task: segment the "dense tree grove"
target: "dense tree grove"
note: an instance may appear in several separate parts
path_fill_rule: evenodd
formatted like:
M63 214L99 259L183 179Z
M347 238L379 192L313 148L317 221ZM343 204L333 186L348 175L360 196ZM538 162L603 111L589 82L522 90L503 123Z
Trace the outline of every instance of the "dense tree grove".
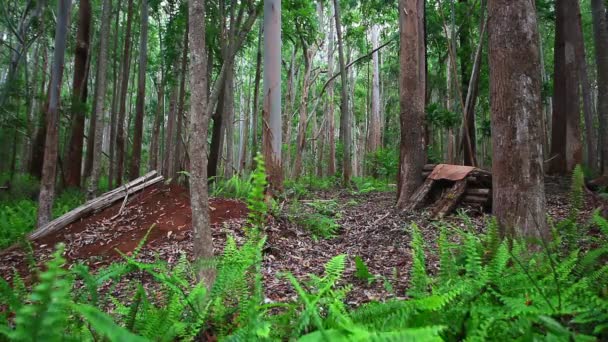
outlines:
M90 199L155 169L169 181L189 188L193 216L194 254L203 259L214 257L209 215L209 184L249 176L263 156L267 175L266 202L283 195L285 182L311 177L333 179L347 189L356 177L387 179L396 185L396 208L410 210L412 197L424 181L425 165L441 163L472 166L492 172L493 212L504 236L551 239L546 217L545 175L568 176L581 164L588 179L601 187L608 183L608 16L605 0L374 0L352 1L330 0L54 0L2 0L0 20L0 172L7 183L26 173L39 180L38 227L48 224L56 195L70 188L85 190ZM198 274L210 284L216 275L209 269Z

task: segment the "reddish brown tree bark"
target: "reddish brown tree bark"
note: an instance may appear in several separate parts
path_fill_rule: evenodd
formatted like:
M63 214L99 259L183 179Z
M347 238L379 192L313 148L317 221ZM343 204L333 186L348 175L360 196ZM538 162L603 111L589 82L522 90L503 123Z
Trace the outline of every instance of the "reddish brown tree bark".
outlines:
M146 74L147 62L148 17L148 0L142 0L141 17L140 43L139 54L138 86L136 104L136 113L134 127L133 145L129 175L130 180L133 180L139 177L140 169L142 147L143 127L145 104Z
M501 226L503 235L512 237L535 238L549 238L549 233L545 219L546 209L545 202L541 122L542 109L541 92L541 73L535 8L533 2L526 0L488 0L488 19L490 78L490 90L492 121L493 155L492 171L493 181L493 213L497 218Z
M556 0L556 24L555 45L554 104L553 108L550 173L566 174L573 170L575 165L582 163L582 150L580 126L580 91L579 68L576 57L576 41L577 37L576 30L581 30L576 19L580 11L577 1L563 0Z
M74 69L72 91L72 101L71 108L72 116L71 133L66 155L64 159L65 167L65 187L81 187L81 175L83 151L85 120L85 106L87 95L87 79L88 73L87 66L89 52L91 17L91 5L90 0L80 0L79 4L78 23L78 28L74 56Z
M38 205L37 226L39 227L43 226L51 220L51 214L55 193L55 182L57 166L59 130L59 108L65 53L67 43L68 25L71 0L58 0L57 20L54 44L54 53L50 84L49 103L47 117L47 124L42 173Z
M129 81L131 40L131 32L133 12L133 0L129 0L128 2L126 30L125 33L122 68L120 93L118 121L116 127L116 167L115 182L116 186L122 185L123 179L125 146L124 134L125 136L124 126L126 111L126 100Z
M426 161L425 120L426 67L425 54L424 21L424 0L399 0L400 46L400 106L401 110L400 117L401 136L400 143L400 163L398 179L397 206L402 209L408 204L411 196L422 183L422 171Z

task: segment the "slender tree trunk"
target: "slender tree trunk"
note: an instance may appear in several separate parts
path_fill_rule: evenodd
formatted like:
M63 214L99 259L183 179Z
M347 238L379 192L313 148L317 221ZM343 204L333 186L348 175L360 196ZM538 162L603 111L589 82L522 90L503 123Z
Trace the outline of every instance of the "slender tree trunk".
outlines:
M606 16L606 8L603 0L591 0L591 6L592 12L595 47L595 56L597 67L597 81L598 85L597 96L597 111L599 122L599 132L601 151L601 168L603 176L608 176L608 20Z
M89 52L91 17L91 5L90 0L80 0L79 4L78 23L78 27L74 57L74 68L71 111L72 116L71 135L67 148L68 152L64 161L66 174L65 187L80 187L81 183L81 179L85 118L84 112L87 94L87 64L89 56Z
M281 160L282 136L281 131L282 127L281 104L281 6L281 0L264 0L264 99L263 122L263 151L266 167L267 176L272 194L280 192L283 187L283 174Z
M485 14L486 1L483 0L481 6L481 18L479 26L480 37L479 38L479 43L475 52L473 68L470 71L469 83L463 83L467 90L466 97L464 101L465 106L464 111L466 126L464 121L463 123L462 138L460 142L463 149L463 157L464 165L476 166L477 162L476 158L477 146L477 141L475 125L475 109L478 92L479 76L481 68L482 58L482 54L484 43L484 37L487 25ZM463 73L463 80L465 80L468 74ZM461 40L464 38L461 35ZM466 55L462 57L466 58ZM464 50L471 51L466 49Z
M35 117L39 110L39 104L37 90L38 83L41 66L41 50L45 49L43 43L39 40L34 56L34 60L31 90L31 98L29 104L27 118L27 138L26 136L22 148L22 153L21 172L28 172L32 157L31 154L36 130L35 125ZM46 71L46 67L42 67L43 75ZM42 92L44 88L44 84L42 84Z
M136 112L132 154L130 168L130 179L133 180L139 177L140 173L140 168L142 147L143 127L145 100L146 79L147 57L148 22L148 0L142 0L141 17L140 47L139 52L139 68L138 85L136 105Z
M536 12L533 3L527 0L488 0L489 61L490 65L490 90L492 121L493 153L492 173L493 177L493 213L497 218L501 226L503 235L514 237L549 239L549 233L545 220L546 210L544 184L541 126L541 81Z
M213 181L217 175L217 172L220 161L222 149L222 145L224 133L223 126L225 99L225 84L220 91L218 98L218 102L214 114L212 118L213 122L210 152L208 163L208 178Z
M234 104L234 66L229 71L226 79L225 110L225 135L226 157L224 172L224 178L227 179L231 178L234 173L234 119L235 115Z
M282 162L284 166L284 171L286 175L289 175L289 171L291 164L291 127L292 125L291 120L295 102L295 89L294 84L296 81L296 74L299 67L296 63L296 57L298 46L294 43L294 48L291 54L291 60L289 66L288 72L287 89L286 100L283 114L284 118L282 122L282 140L288 147L281 157L283 157Z
M71 4L71 0L59 0L58 5L54 46L54 54L50 85L48 116L41 181L39 200L39 205L37 221L38 227L42 227L51 220L52 210L55 193L55 182L57 167L58 150L59 128L59 108L65 53L67 41L69 15Z
M125 135L124 126L126 111L126 102L128 86L129 82L130 64L131 59L130 56L132 34L131 34L133 11L133 0L128 0L127 19L124 43L122 70L121 79L122 83L120 88L119 111L116 133L116 167L115 182L116 186L122 185L123 179L125 151Z
M251 163L256 155L258 151L258 138L259 116L259 92L261 77L262 52L261 48L263 27L261 23L260 25L258 36L258 41L256 57L256 69L254 83L253 105L252 116L252 130L251 128L252 136Z
M311 67L312 59L314 55L314 50L303 46L304 74L299 109L299 115L297 139L296 156L293 174L293 178L299 178L302 173L302 161L305 150L308 109L308 98L310 82Z
M247 146L249 139L249 107L248 109L249 99L245 100L245 86L244 81L240 88L239 95L239 139L239 151L237 163L237 168L240 174L244 173L246 164Z
M585 130L586 154L586 165L592 170L597 170L598 163L597 154L597 137L594 125L594 119L595 115L593 107L593 103L589 78L587 72L587 67L585 47L585 43L582 30L582 22L580 13L580 9L579 12L575 19L577 28L575 31L576 37L575 41L576 47L576 57L579 68L578 70L581 88L580 90L582 95Z
M335 137L335 127L334 104L334 85L333 80L330 80L327 87L327 107L326 116L327 120L328 150L328 171L327 169L328 176L334 176L336 171L336 163L335 156L336 152ZM330 19L328 22L329 26L328 43L328 75L333 75L334 71L334 24L330 21L335 15L335 13L332 0L329 2L330 8Z
M112 100L110 122L110 145L109 158L108 181L109 188L113 189L116 160L115 159L116 149L117 113L117 109L119 93L118 59L119 59L118 43L120 32L119 22L121 9L121 0L118 0L116 9L115 26L113 49L113 83Z
M177 115L178 116L177 120L176 135L177 142L175 147L174 166L174 174L169 176L175 180L177 177L177 172L183 170L182 163L183 159L182 154L182 146L183 142L182 135L182 128L184 125L183 121L185 101L186 89L185 87L188 62L188 37L189 27L187 23L185 32L183 46L181 64L181 78L179 96Z
M46 91L47 96L46 97L47 99L40 108L38 112L39 112L38 126L32 147L30 164L29 165L29 173L36 178L41 178L42 172L42 167L44 155L44 147L47 127L48 103L48 96L50 93L50 82L47 86L46 78L47 80L48 52L46 46L43 49L43 56L42 79L39 93L40 97L43 97Z
M205 37L205 0L192 0L188 2L189 8L189 42L191 55L190 64L190 87L191 91L189 152L190 160L190 198L192 210L193 240L193 251L195 259L209 259L213 257L213 242L209 216L209 211L207 177L207 135L209 120L207 89L207 61ZM212 268L200 269L198 274L201 281L203 281L207 288L211 288L215 278L215 273Z
M344 185L348 185L350 182L352 174L352 139L351 118L348 101L348 84L347 80L346 67L342 37L342 30L341 25L339 0L333 0L335 15L335 24L339 55L340 70L342 86L341 112L340 123L340 139L343 149L343 161L342 165L343 173L343 181Z
M424 20L424 0L399 0L400 46L400 59L401 73L399 78L400 82L400 105L401 109L400 118L401 135L400 148L400 165L398 178L397 207L404 208L409 204L410 197L422 182L421 172L426 161L425 122L425 103L426 93Z
M371 116L368 131L367 151L372 153L381 148L381 128L380 105L380 86L379 75L380 71L379 66L379 52L377 51L372 54L372 79L371 110ZM378 41L379 31L378 25L372 25L371 35L372 49L376 50L379 45Z
M162 119L164 116L164 109L165 105L164 101L165 95L164 91L164 76L161 76L163 79L160 80L158 87L158 98L157 109L153 120L152 133L149 152L149 170L156 170L160 169L158 164L159 148L161 124ZM168 124L168 134L172 134L174 118L171 115L175 115L175 102L176 100L173 94L177 91L173 89L170 101L170 106ZM166 165L168 164L163 163L163 174L168 176ZM166 144L170 147L171 145L171 137L167 136ZM169 159L169 155L165 155L165 161Z
M107 74L108 48L108 41L110 32L110 28L112 5L111 0L104 0L102 13L99 52L96 82L96 97L94 112L96 119L94 142L93 162L90 180L87 190L87 196L90 200L95 197L97 192L102 169L102 145L104 125L105 102Z
M562 0L556 0L556 9L555 60L554 91L554 103L552 125L552 135L550 172L558 174L566 174L574 169L574 165L582 163L582 151L580 127L580 99L579 74L576 56L576 32L577 28L576 19L580 10L576 1Z

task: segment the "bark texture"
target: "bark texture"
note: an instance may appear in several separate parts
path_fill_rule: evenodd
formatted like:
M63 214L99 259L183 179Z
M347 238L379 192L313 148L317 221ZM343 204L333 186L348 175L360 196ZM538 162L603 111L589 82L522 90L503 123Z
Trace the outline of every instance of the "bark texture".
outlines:
M342 85L341 112L340 123L340 142L342 143L343 163L342 167L343 175L343 181L345 185L349 184L352 176L352 133L351 120L348 95L348 87L344 49L342 39L342 32L340 14L340 7L339 0L333 0L335 14L334 14L339 56L340 73Z
M278 192L282 190L282 185L283 175L281 161L282 135L281 96L281 0L264 0L264 88L263 133L263 153L266 165L266 170L270 188L274 192Z
M557 174L566 174L572 171L575 165L582 163L582 150L580 126L580 105L579 68L576 57L576 30L581 30L576 19L580 11L577 1L563 0L556 0L556 19L555 50L554 101L552 127L551 154L550 172Z
M87 94L87 74L88 76L87 64L89 56L90 31L91 23L91 5L90 0L81 0L79 4L78 23L78 27L74 57L74 69L72 91L72 102L71 107L72 115L71 134L67 150L65 161L65 187L80 187L81 183L81 177L83 146L84 139L85 117L84 113Z
M189 184L190 188L190 198L192 210L193 242L193 252L196 259L208 260L213 257L213 242L209 218L209 210L207 176L207 155L208 149L207 140L209 119L207 85L207 59L205 37L205 0L192 0L188 2L189 15L190 74L189 79L191 92L190 111L190 136L189 140L190 170ZM207 288L211 288L215 278L215 271L211 268L203 268L198 272L200 280L204 282Z
M425 69L424 6L424 0L399 0L400 48L400 67L401 71L399 79L400 89L400 125L401 129L400 146L400 162L398 178L397 207L404 208L408 205L411 196L422 183L422 171L426 160L425 121L425 102L426 84Z
M58 5L54 45L54 52L50 84L49 101L47 116L47 124L42 173L39 197L39 207L37 217L37 226L41 227L50 221L52 208L55 195L55 181L57 168L59 129L59 106L64 66L65 53L67 41L69 14L71 4L71 0L59 0Z
M133 11L133 0L128 0L127 16L127 20L124 43L121 80L119 107L118 119L116 127L116 165L115 182L116 186L122 185L123 180L125 147L125 131L124 127L126 112L126 103L129 80L130 66L131 35Z
M106 75L108 55L108 40L110 28L111 12L111 0L104 0L102 13L101 32L100 39L98 64L96 82L96 96L94 112L96 119L94 151L93 156L93 162L90 181L87 191L87 196L90 200L96 196L102 167L102 142L104 126L104 117L106 86L107 79Z
M371 114L369 122L367 148L367 152L374 152L381 147L381 126L380 103L380 83L379 52L375 51L372 55L372 78L371 101ZM378 25L372 25L371 35L372 49L375 50L379 47L379 29Z
M541 72L535 7L529 0L488 0L488 21L491 105L492 119L493 155L492 173L493 179L493 213L497 218L501 226L503 235L527 238L548 238L549 234L545 220L546 208L545 202L541 122L542 105L541 96Z
M130 180L132 180L139 177L142 148L143 126L145 103L146 77L147 59L148 22L148 0L142 0L141 17L140 47L139 52L138 88L137 90L136 109L134 128L133 146L129 175Z
M606 8L602 0L591 0L595 46L595 56L597 67L598 97L597 102L597 112L600 128L599 132L601 151L601 169L603 175L608 176L608 20L606 16Z

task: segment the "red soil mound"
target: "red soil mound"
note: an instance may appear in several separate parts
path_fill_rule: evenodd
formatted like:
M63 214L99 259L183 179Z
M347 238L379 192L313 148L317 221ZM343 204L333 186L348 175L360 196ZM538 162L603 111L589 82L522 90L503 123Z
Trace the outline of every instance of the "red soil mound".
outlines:
M38 261L46 259L57 243L64 242L66 246L66 256L69 261L86 260L93 266L107 263L112 260L121 258L120 253L131 254L150 229L150 233L145 241L145 249L155 249L172 242L179 242L191 238L191 212L188 190L178 186L154 185L129 198L121 213L122 200L108 208L74 223L60 230L33 242L34 253ZM223 222L245 218L247 213L246 205L241 201L217 198L210 200L210 217L212 225L216 227ZM6 279L11 277L13 268L26 271L26 254L19 247L0 252L0 274Z

